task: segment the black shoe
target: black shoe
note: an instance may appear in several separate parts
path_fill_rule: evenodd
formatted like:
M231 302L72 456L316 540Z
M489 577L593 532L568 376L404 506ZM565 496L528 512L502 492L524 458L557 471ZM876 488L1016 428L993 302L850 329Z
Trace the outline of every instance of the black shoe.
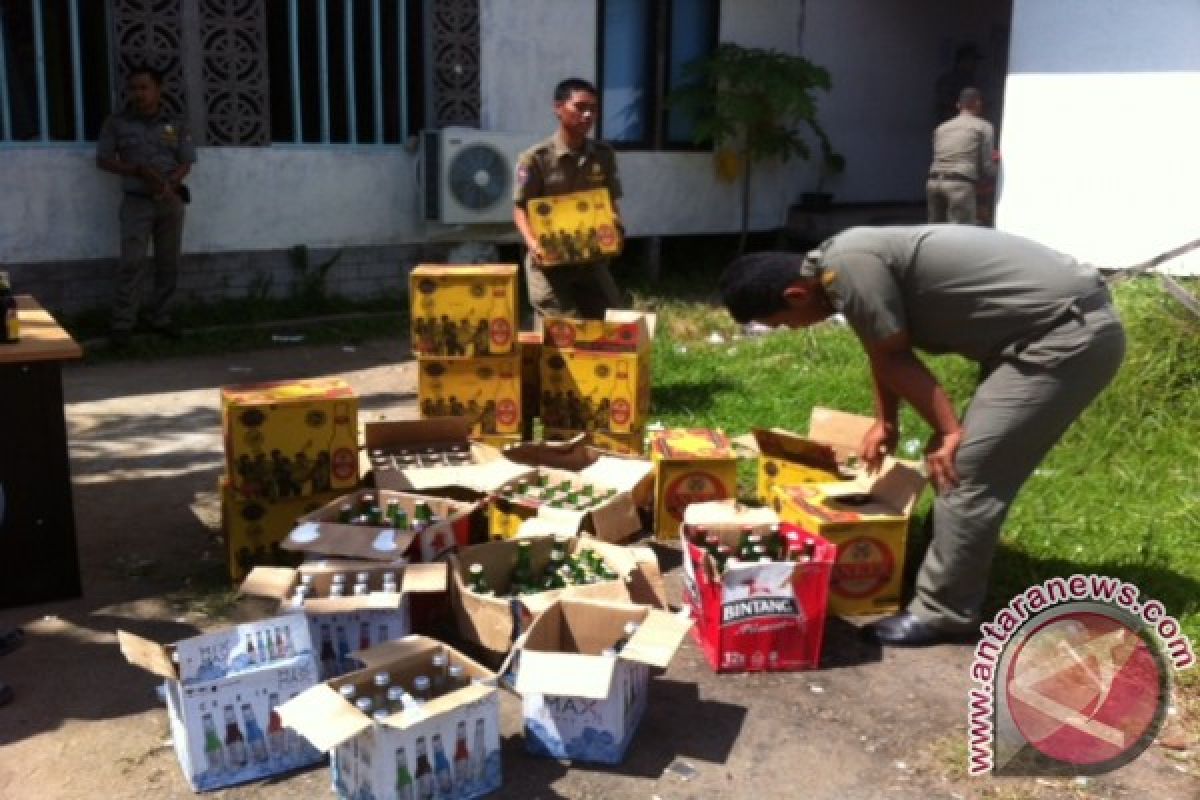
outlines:
M975 640L973 633L952 633L939 630L928 625L909 612L905 611L884 618L868 625L863 630L864 635L878 644L896 647L919 647L949 643L967 643Z
M171 341L178 341L182 339L182 333L180 329L171 323L156 325L149 325L148 330L157 335Z
M0 656L6 655L18 649L24 643L24 631L20 628L12 628L0 631Z
M109 349L115 351L122 351L128 349L132 340L132 332L128 330L114 330L110 332L108 340Z

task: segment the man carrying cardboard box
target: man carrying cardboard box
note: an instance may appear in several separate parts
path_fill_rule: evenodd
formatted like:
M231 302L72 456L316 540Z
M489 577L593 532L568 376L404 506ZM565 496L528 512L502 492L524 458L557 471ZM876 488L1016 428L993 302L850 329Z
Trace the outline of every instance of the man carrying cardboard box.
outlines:
M589 189L607 189L613 212L619 216L615 203L621 195L615 153L610 145L588 137L598 112L598 92L591 83L575 77L559 82L554 93L554 114L558 121L557 132L520 155L516 169L514 204L514 222L528 249L525 267L531 305L539 315L603 319L606 309L622 307L623 299L610 273L607 259L575 262L555 267L534 233L528 204L535 198L561 195ZM617 230L624 234L618 221Z
M858 336L870 360L876 399L876 422L861 440L860 455L872 470L896 447L899 400L907 400L935 430L925 450L926 465L938 496L933 509L933 539L917 578L916 593L905 611L874 623L868 630L881 644L918 646L965 638L977 627L999 530L1020 487L1063 433L1113 378L1124 356L1125 336L1104 282L1095 269L1025 238L989 229L958 225L848 229L806 256L786 253L754 253L731 262L720 281L724 302L736 320L805 328L840 312ZM958 354L981 363L984 375L961 422L947 393L913 350Z

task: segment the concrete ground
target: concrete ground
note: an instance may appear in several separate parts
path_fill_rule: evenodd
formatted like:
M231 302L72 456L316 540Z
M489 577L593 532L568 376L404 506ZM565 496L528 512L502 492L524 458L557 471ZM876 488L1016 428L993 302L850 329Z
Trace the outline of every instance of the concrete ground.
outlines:
M0 611L0 626L21 625L27 634L23 648L0 659L0 679L15 688L15 703L0 709L0 796L10 800L184 798L193 795L179 772L153 677L125 664L113 634L118 627L170 642L213 623L207 613L223 598L210 589L222 556L210 539L218 528L219 508L215 487L222 464L217 386L257 380L342 375L361 394L365 418L413 416L415 369L397 342L374 342L353 348L300 346L224 356L69 367L64 375L84 597L71 601ZM972 779L965 776L969 647L947 646L915 651L882 651L859 643L854 626L836 619L827 629L823 669L808 673L714 676L691 640L652 686L649 709L627 762L616 768L581 767L524 755L517 697L502 696L505 786L495 797L522 798L925 798L1200 797L1195 731L1173 731L1176 748L1154 747L1116 773L1086 780ZM328 768L321 767L280 779L213 793L212 797L262 798L330 797ZM663 551L668 588L678 598L678 559ZM246 618L255 610L243 604L232 612Z

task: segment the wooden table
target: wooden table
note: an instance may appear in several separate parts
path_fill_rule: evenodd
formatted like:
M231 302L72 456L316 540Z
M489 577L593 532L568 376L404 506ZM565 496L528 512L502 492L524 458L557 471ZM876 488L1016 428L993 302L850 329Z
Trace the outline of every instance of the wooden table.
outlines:
M83 350L30 295L17 296L21 340L14 344L0 344L0 608L80 596L81 591L61 378L61 362L81 358Z

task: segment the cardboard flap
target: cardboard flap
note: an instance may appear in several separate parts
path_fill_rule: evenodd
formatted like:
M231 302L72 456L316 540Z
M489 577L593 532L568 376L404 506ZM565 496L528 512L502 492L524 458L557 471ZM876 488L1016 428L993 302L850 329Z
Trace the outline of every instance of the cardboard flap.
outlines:
M297 731L321 751L328 751L371 727L373 723L332 688L324 683L311 688L279 706L277 710L283 723Z
M384 642L364 650L357 651L351 654L364 664L364 669L369 670L388 663L435 650L440 645L436 641L420 635L409 635L402 638Z
M464 442L469 438L472 426L469 418L465 416L447 416L445 417L431 417L409 420L391 420L365 423L364 428L365 447L369 450L397 445L402 446L415 446L453 442Z
M767 507L748 507L738 504L734 499L689 504L685 509L684 522L690 525L771 525L779 522L778 514Z
M654 469L652 462L644 459L628 458L606 455L595 459L593 463L579 471L580 477L591 483L628 492L634 490Z
M831 445L837 454L838 460L845 463L857 455L857 451L864 435L875 422L874 418L816 406L811 410L808 435L812 439Z
M631 601L636 604L654 606L665 609L669 607L664 581L656 554L652 548L640 546L631 546L626 548L637 562L637 568L630 576L627 586Z
M315 521L301 521L281 543L284 550L316 553L327 555L380 560L393 560L402 556L414 542L415 536L411 531L399 532L392 528L323 523Z
M117 630L117 636L120 650L129 663L151 673L170 680L178 680L178 675L168 647L123 630Z
M568 653L551 653L526 649L521 652L520 661L514 689L520 694L538 694L581 697L592 699L603 699L608 696L613 680L617 659L609 657Z
M568 440L553 442L526 442L507 447L503 453L503 457L513 462L533 467L546 466L562 469L577 470L591 463L594 457L586 443L586 433L580 433Z
M657 313L640 311L629 309L607 309L605 315L605 320L609 322L622 323L639 323L644 324L648 336L653 337L656 329L657 321Z
M909 464L889 457L882 466L880 472L871 483L869 490L872 497L893 509L897 514L908 515L926 485L927 480L923 473Z
M481 493L486 493L494 490L509 482L528 475L531 471L529 467L500 458L483 464L475 464L458 467L434 467L402 471L399 475L399 479L406 489L417 491L451 487L460 487Z
M401 577L401 587L402 593L436 593L445 592L448 587L447 566L446 562L435 562L433 563L413 563L406 566Z
M731 438L731 444L735 452L739 458L757 458L761 453L755 433L749 433Z
M752 431L762 456L776 456L839 475L839 461L838 454L833 445L796 434L779 428L765 429L756 429Z
M625 541L642 531L642 522L636 506L628 494L621 494L601 506L590 510L591 524L596 537L604 541L617 543Z
M243 581L238 590L243 595L283 600L287 598L296 580L296 570L291 568L258 566L253 568Z
M691 619L656 610L649 610L636 631L619 654L621 659L635 661L652 666L666 668L694 623Z
M348 613L363 610L372 610L395 611L403 606L403 595L398 593L387 593L379 591L373 591L363 596L322 597L306 599L303 609L309 613Z
M543 612L554 604L562 593L560 590L551 590L520 596L520 604L535 618L539 617Z

